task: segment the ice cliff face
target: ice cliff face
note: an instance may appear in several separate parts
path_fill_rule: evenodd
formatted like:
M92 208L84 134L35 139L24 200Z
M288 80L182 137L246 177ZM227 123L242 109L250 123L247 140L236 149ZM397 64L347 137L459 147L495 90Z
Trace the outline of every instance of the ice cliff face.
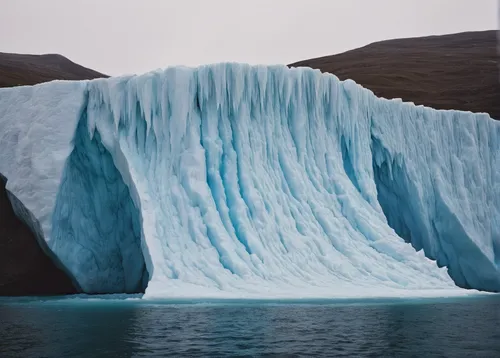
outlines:
M5 176L18 215L35 231L41 244L84 292L133 292L146 288L146 297L322 297L430 295L461 291L455 286L500 292L500 124L483 114L433 110L394 100L379 99L353 82L341 82L334 76L307 69L222 64L196 68L172 68L139 76L76 82L54 82L37 86L0 90L0 173Z

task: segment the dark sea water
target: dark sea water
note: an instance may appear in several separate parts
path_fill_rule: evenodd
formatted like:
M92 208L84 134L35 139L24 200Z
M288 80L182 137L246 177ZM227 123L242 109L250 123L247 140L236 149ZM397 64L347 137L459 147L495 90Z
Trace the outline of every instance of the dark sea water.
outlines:
M148 302L139 300L71 298L61 299L0 299L0 357L140 357L144 356L203 357L312 357L328 356L336 357L500 357L500 296L431 300L379 301L372 300L364 301L256 302L222 302L202 303Z

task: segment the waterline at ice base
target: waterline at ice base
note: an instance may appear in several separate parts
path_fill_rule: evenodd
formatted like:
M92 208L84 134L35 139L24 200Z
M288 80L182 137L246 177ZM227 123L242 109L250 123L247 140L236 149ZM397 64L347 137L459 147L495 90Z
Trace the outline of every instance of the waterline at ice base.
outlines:
M144 298L286 298L413 297L443 296L500 291L500 123L485 114L436 110L396 100L381 99L352 81L341 82L334 76L305 68L219 64L195 68L175 67L135 76L74 82L56 81L36 86L0 89L0 172L7 181L6 189L16 214L35 232L40 245L83 293L125 293L145 291Z

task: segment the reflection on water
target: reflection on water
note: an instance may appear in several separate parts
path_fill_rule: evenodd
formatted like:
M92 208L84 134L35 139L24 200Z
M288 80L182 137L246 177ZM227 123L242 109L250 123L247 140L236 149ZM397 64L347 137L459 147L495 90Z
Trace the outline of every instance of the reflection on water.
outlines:
M500 356L500 300L495 296L485 298L467 299L448 302L418 304L350 305L324 304L214 304L192 305L139 304L125 302L76 304L49 304L32 301L19 304L0 300L0 357L73 357L186 356L266 356L270 355L305 356L374 356L388 357L477 356L491 357Z

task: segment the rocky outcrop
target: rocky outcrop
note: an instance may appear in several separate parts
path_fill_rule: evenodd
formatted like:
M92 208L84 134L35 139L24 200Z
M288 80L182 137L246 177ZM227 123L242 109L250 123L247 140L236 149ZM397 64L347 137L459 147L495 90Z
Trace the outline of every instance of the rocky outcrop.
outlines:
M27 226L16 217L5 189L5 180L0 177L0 295L47 295L75 293L76 291L67 275L55 266L38 244L33 234Z

